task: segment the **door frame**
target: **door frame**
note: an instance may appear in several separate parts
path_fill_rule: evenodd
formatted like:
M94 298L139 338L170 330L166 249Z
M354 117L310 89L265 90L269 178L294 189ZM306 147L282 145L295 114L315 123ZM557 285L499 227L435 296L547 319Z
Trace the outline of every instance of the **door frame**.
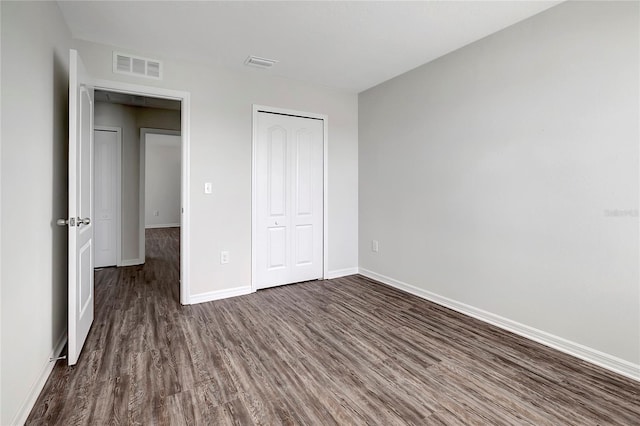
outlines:
M140 172L139 203L139 221L140 237L139 244L140 249L139 254L140 258L144 260L146 255L145 248L145 239L146 219L145 215L146 211L146 175L146 134L158 134L180 136L181 131L152 128L140 128L140 164L139 168Z
M251 255L251 292L257 291L256 272L257 208L257 179L256 174L257 158L256 158L258 135L258 113L262 112L294 116L304 118L319 119L323 121L323 233L323 247L322 252L323 256L322 279L326 279L328 275L328 116L324 114L313 113L277 107L253 104L252 109L252 200Z
M94 125L94 131L101 131L116 132L116 161L115 168L112 172L116 174L116 204L115 208L116 212L116 239L115 243L116 247L116 266L118 267L122 266L122 226L121 222L122 190L122 129L118 127ZM95 197L95 178L93 184L93 193ZM96 151L94 148L94 165L95 163ZM95 240L94 242L94 252L95 250ZM95 135L94 137L94 146L95 144Z
M191 304L190 297L190 211L190 119L191 112L190 107L190 92L114 81L98 79L92 81L94 89L128 94L176 100L181 102L181 221L180 244L180 304L185 305Z

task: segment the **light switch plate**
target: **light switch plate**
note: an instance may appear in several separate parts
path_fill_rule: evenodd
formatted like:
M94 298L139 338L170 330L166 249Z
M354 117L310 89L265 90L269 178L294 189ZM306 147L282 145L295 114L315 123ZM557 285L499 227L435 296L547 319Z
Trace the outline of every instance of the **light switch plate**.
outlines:
M212 194L212 183L210 182L206 182L204 185L204 193L207 194Z

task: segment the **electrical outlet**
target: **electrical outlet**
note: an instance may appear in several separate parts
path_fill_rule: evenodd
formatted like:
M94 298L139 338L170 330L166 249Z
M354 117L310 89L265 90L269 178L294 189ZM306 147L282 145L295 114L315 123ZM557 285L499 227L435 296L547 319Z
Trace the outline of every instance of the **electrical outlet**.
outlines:
M377 253L379 250L379 242L376 240L372 240L371 245L371 251Z
M153 213L154 216L158 217L159 215L159 211L157 210L156 209Z
M221 251L220 256L220 262L221 264L225 264L229 263L229 252L227 251Z

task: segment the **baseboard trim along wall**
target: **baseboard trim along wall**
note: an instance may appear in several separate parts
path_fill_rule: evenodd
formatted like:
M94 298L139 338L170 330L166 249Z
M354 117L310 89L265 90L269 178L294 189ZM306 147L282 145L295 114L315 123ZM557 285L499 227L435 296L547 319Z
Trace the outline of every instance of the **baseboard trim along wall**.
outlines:
M144 261L136 258L137 259L123 259L120 266L124 267L129 266L135 266L144 264Z
M226 290L222 290L191 295L189 299L189 304L196 304L233 297L240 296L252 293L251 286L243 286ZM358 274L359 269L356 267L352 268L346 268L338 270L329 271L324 279L331 279L338 278L350 275Z
M60 356L67 342L67 330L65 329L45 361L37 378L31 387L23 403L10 424L15 425L24 425L46 383L55 366L56 362L49 360Z
M448 308L480 320L565 353L640 382L640 364L635 364L577 343L565 339L560 337L474 307L439 295L366 269L360 268L359 273L364 276Z
M203 293L196 294L189 297L189 304L195 304L218 300L227 298L232 297L240 296L252 293L251 285L247 286L236 287L231 289L221 290Z
M329 270L325 279L333 279L342 277L350 275L358 274L359 272L358 268L356 267L352 267L354 268L347 268L336 270L330 271Z

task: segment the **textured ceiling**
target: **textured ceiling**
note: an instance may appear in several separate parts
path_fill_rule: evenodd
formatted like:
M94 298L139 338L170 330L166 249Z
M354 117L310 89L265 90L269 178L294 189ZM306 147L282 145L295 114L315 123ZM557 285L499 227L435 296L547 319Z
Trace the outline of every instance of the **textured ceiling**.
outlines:
M248 69L243 64L248 55L254 55L279 60L278 64L268 70L252 69L252 72L265 73L358 92L364 90L540 12L559 3L555 1L431 1L389 2L293 1L282 2L260 1L255 2L233 1L131 1L125 2L105 1L58 1L63 15L75 38L131 49L148 56L200 62L235 69Z

